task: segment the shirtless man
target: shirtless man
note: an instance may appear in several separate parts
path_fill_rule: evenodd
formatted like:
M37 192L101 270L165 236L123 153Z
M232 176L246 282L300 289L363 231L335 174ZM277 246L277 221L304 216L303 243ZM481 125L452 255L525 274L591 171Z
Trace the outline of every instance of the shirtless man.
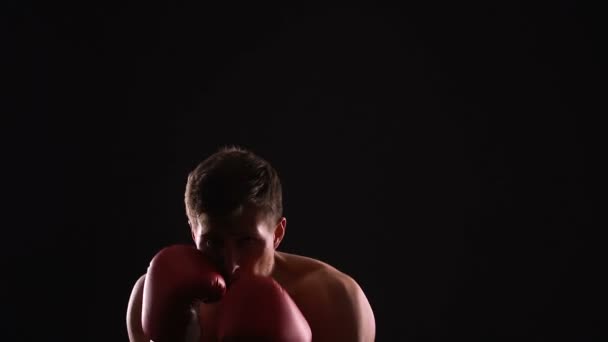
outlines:
M266 161L250 151L235 146L221 149L199 164L189 175L185 195L186 212L195 246L174 246L155 256L147 272L135 282L127 308L127 330L131 342L162 342L219 341L231 334L247 341L247 331L264 330L265 340L287 339L285 333L292 334L289 340L323 342L371 342L375 340L375 319L370 304L358 283L348 275L321 261L276 250L286 233L286 219L283 215L281 183L275 169ZM183 302L184 283L199 290L196 296L191 295ZM242 314L243 310L253 306L256 311L252 314ZM243 295L248 291L255 291L253 298ZM263 336L249 336L252 341ZM189 319L179 320L180 314Z

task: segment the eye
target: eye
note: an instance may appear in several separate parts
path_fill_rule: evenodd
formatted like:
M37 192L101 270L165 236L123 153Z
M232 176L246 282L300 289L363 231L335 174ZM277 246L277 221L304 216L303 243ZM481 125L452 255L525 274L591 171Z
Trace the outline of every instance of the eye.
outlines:
M255 238L250 236L245 236L247 237L242 237L239 239L239 243L242 244L249 244L255 242L256 240Z
M218 248L221 246L221 242L219 240L212 238L207 238L203 240L204 247L214 249L214 248Z

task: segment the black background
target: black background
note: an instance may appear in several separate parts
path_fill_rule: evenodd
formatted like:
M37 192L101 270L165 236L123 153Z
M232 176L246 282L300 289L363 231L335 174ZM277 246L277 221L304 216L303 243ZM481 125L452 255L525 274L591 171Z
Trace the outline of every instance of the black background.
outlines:
M554 340L598 341L607 338L604 245L601 239L597 198L603 152L600 118L605 76L601 68L605 57L601 11L581 2L430 2L392 7L354 5L347 7L281 7L190 2L48 2L8 1L3 4L2 48L5 64L2 118L3 226L2 270L3 340L127 341L125 314L131 287L159 247L190 240L182 203L186 173L199 161L226 143L250 148L273 163L283 178L288 231L281 249L322 259L354 277L366 292L377 317L377 341L498 340Z

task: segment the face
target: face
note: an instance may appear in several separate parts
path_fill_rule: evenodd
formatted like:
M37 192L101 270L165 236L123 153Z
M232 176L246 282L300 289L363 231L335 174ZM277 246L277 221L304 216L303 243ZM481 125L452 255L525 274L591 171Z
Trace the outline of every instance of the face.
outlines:
M284 217L276 220L253 207L244 207L242 210L228 218L211 218L204 214L200 215L194 222L190 222L192 235L197 248L213 260L220 269L228 284L237 272L244 272L262 275L270 275L274 264L274 253L284 235L286 221Z

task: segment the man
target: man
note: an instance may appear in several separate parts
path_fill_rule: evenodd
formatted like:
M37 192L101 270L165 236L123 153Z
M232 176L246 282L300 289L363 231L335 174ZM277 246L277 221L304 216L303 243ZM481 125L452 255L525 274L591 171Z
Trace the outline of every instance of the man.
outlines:
M239 336L245 340L259 338L267 340L369 342L375 340L375 317L366 296L355 280L325 262L277 250L286 232L286 219L283 215L281 182L274 168L265 160L248 150L237 147L227 147L219 150L198 165L189 175L185 195L185 207L195 247L178 246L165 249L156 255L146 273L135 282L126 311L128 334L131 342L157 340L202 341L230 340L230 336ZM196 295L185 293L195 288Z

